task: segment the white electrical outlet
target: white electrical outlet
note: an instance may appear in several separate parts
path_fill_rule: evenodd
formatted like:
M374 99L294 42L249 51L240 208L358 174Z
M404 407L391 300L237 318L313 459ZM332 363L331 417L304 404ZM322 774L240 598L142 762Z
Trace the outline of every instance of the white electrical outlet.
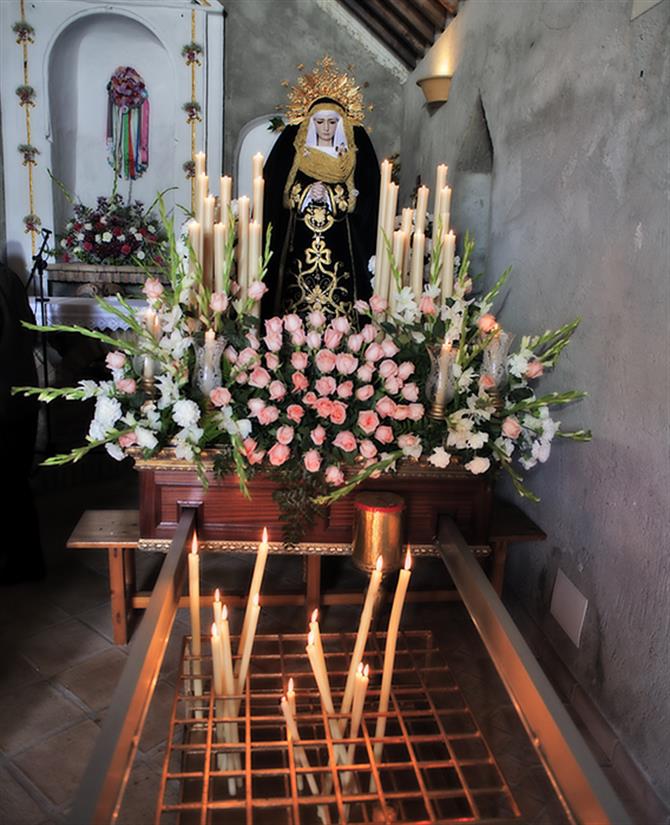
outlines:
M559 568L555 581L550 608L551 613L576 647L580 646L581 634L588 605L588 600L584 596Z

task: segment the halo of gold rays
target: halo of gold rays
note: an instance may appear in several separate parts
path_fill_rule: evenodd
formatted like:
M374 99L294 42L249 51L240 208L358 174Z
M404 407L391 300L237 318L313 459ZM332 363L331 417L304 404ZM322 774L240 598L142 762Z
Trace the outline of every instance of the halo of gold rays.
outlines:
M302 74L288 96L288 102L284 110L288 122L292 124L300 123L304 119L313 103L321 97L332 98L339 103L352 123L356 125L362 123L364 119L363 97L359 87L352 76L346 72L341 72L331 57L327 55L317 62L312 72ZM302 72L304 68L301 64L298 68Z

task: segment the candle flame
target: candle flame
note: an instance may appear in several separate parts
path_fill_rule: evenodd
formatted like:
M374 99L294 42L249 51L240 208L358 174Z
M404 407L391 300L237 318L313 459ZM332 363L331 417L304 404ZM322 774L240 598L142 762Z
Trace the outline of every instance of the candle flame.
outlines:
M368 678L369 676L369 666L367 663L364 668L363 673L364 678Z
M308 646L313 645L314 645L315 641L315 636L313 631L308 632L307 642Z
M379 573L382 569L383 565L383 560L381 555L377 557L376 565L376 569Z
M218 588L215 589L214 600L217 602L221 601L220 600L220 589Z
M317 623L318 621L318 609L314 609L311 615L311 622L313 623Z
M211 633L212 637L216 637L219 635L218 630L216 623L213 623L211 629Z
M404 568L406 570L410 570L411 568L411 560L410 547L408 544L407 549L407 551L405 559Z
M195 555L198 553L198 549L197 534L194 532L192 540L191 553Z
M227 606L225 603L222 607L221 615L222 619L222 621L226 621L228 617L228 611Z
M357 669L358 674L362 675L364 669L363 664L364 663L360 662Z
M288 685L288 693L293 693L294 691L294 681L292 676L289 680Z

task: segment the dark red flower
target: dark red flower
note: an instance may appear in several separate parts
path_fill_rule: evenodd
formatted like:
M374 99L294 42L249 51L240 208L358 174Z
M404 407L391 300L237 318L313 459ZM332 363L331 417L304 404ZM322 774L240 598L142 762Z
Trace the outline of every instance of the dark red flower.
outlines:
M86 251L91 251L93 248L93 244L89 241L84 241L82 245L83 249Z
M70 256L66 253L65 252L62 256L62 258L63 262L68 263L70 260Z
M118 236L121 235L123 231L121 227L117 226L113 226L115 227L112 227L111 231L114 236Z
M121 246L121 250L120 250L122 254L127 255L131 252L131 248L129 244L124 244Z

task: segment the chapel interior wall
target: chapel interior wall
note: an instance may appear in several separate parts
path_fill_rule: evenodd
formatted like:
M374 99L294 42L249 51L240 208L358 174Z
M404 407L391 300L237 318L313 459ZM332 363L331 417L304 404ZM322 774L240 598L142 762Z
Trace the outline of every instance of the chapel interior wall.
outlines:
M549 534L544 544L514 546L507 568L507 585L516 592L586 692L591 696L666 802L670 801L670 750L667 745L670 699L668 640L670 633L670 577L668 372L670 289L668 278L668 88L670 76L670 2L663 2L631 21L631 2L585 3L580 0L507 1L503 10L496 0L465 0L453 22L406 83L402 144L402 194L407 200L417 174L431 182L436 162L448 162L454 191L452 211L457 232L472 228L485 249L487 285L510 264L513 269L501 318L503 325L519 334L553 328L581 315L582 323L553 376L544 377L541 390L588 389L589 398L558 413L564 430L590 427L595 435L591 444L556 443L549 463L528 473L527 482L543 501L521 505ZM490 232L465 223L472 195L459 184L461 158L467 155L468 125L480 95L493 145ZM589 600L581 647L576 648L548 613L553 585L559 566ZM454 74L448 103L430 113L414 81L431 73L446 54ZM517 498L510 485L505 497Z

